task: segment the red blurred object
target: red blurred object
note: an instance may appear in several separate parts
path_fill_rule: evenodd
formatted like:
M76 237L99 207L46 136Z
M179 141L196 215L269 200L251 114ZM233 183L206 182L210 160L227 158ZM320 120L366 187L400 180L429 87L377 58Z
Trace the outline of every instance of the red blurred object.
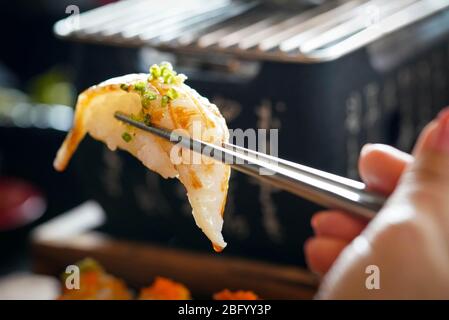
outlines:
M44 212L46 208L46 203L42 193L38 191L35 187L24 181L14 178L0 178L0 231L2 231L14 229L32 222L39 218Z

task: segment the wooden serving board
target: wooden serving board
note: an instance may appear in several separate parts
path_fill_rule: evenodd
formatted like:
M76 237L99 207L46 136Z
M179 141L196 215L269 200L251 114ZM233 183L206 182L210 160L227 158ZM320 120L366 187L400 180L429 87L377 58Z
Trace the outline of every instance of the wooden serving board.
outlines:
M254 291L261 297L265 299L309 299L313 297L317 286L317 279L309 272L293 266L280 265L219 255L213 252L209 254L163 247L145 243L138 243L110 238L104 234L82 229L89 229L89 223L79 223L88 216L92 224L98 223L102 219L96 219L92 212L76 214L72 211L67 218L56 218L60 220L41 227L33 234L32 241L33 268L36 273L58 276L65 270L66 266L86 257L94 258L102 264L109 273L123 279L131 288L139 288L150 285L155 276L164 276L185 284L191 291L194 298L210 298L214 292L227 288L233 290L241 289ZM74 222L78 221L78 228Z

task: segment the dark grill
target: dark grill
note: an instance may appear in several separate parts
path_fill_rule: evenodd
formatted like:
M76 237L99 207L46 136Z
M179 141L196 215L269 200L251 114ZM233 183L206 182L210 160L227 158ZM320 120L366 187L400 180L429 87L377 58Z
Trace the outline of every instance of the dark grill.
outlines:
M55 25L55 33L61 37L124 46L149 46L164 50L195 53L226 53L252 59L283 61L308 62L334 60L368 44L384 36L432 15L449 6L449 2L445 0L362 0L329 1L319 6L304 5L300 8L288 9L254 1L212 0L189 0L185 1L173 0L164 1L126 0L99 8L80 15L79 25L71 23L71 18L60 21Z

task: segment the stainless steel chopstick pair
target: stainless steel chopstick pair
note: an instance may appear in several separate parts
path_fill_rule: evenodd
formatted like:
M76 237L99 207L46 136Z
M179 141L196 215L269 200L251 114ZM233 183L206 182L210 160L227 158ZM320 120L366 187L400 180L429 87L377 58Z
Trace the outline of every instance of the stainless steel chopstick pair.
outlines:
M132 119L126 114L116 112L114 117L132 126L151 133L195 152L199 152L220 162L228 163L236 170L254 177L262 181L328 208L344 210L356 216L371 219L382 207L386 199L380 195L366 190L365 185L360 182L342 177L258 152L238 146L226 143L220 146L204 142L163 129L148 125Z

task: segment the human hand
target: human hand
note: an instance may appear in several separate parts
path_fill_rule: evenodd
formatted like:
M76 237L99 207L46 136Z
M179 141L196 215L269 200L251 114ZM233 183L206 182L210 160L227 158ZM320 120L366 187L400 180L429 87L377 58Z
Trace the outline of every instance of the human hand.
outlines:
M316 213L312 218L311 223L315 236L309 239L305 245L305 253L309 267L316 273L323 275L327 272L343 249L355 238L361 233L368 223L365 219L360 219L339 210L327 210ZM386 145L376 144L369 144L364 146L360 154L359 165L360 176L370 190L378 192L385 195L389 195L393 192L400 177L406 165L413 162L413 156Z
M360 160L360 173L369 188L385 194L393 193L386 205L367 227L365 222L350 217L343 212L333 211L322 212L314 216L312 223L317 235L305 244L306 255L311 269L324 274L332 266L325 278L319 296L325 298L353 298L392 297L396 298L409 297L447 297L449 290L449 280L444 271L449 267L449 179L449 110L447 109L425 128L414 151L415 158L386 146L370 145L364 148ZM373 264L379 267L383 285L381 290L367 290L365 280L368 276L365 272L367 266Z

